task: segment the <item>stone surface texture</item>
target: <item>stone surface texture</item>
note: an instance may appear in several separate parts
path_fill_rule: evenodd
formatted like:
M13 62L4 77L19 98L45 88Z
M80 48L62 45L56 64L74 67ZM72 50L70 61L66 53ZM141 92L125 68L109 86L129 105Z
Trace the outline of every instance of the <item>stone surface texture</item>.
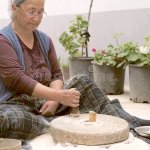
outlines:
M21 150L21 141L13 139L5 139L1 138L0 141L0 150Z
M69 115L59 117L55 119L51 122L50 128L50 132L54 140L61 143L68 143L86 145L97 145L110 144L123 141L127 139L129 136L129 129L128 124L125 120L112 116L97 114L97 121L95 122L88 122L88 114L80 114L79 117L73 117L67 116Z

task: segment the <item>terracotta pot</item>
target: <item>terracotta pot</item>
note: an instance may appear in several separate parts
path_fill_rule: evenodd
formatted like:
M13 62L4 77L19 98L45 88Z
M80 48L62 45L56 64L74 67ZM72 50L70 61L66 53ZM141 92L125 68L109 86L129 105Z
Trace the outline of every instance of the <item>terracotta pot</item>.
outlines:
M0 141L0 150L21 150L21 141L13 139L5 139L1 138Z

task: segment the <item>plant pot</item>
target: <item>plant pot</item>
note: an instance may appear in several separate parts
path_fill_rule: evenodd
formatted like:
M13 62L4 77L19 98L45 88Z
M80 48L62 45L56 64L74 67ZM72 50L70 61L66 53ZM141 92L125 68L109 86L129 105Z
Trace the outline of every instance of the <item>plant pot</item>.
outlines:
M69 66L63 66L62 69L63 77L64 81L68 80L69 78Z
M123 94L124 92L124 85L125 73L125 69L121 67L120 68L104 65L99 65L95 63L93 63L93 74L94 80L99 88L101 88L104 93L108 95L116 95Z
M93 79L93 64L90 62L94 59L90 57L87 58L85 57L81 58L69 58L69 67L70 77L72 77L76 75L82 74L86 74L87 75L92 79Z
M130 93L130 99L135 102L144 103L144 102L146 103L150 103L150 66L143 66L133 65L129 65L129 77Z

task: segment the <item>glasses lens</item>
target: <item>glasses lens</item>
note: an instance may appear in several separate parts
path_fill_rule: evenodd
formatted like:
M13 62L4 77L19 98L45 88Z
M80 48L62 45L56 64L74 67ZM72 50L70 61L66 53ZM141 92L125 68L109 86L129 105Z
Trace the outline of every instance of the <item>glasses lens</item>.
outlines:
M18 6L17 7L22 11L24 11L29 18L33 18L37 16L40 18L43 18L47 16L47 13L43 11L35 12L37 11L31 10L26 11L22 9Z
M40 18L46 17L47 14L44 12L28 12L29 17L33 18L34 17L38 16Z

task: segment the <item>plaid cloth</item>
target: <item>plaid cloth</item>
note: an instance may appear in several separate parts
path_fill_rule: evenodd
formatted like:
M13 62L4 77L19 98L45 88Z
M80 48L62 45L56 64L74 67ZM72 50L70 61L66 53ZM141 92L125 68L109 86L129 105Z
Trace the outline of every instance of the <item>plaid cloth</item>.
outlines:
M101 89L99 89L95 83L87 76L83 75L79 75L73 78L66 84L66 88L77 88L81 93L80 103L80 107L79 108L81 113L87 113L91 110L92 110L99 114L103 114L110 115L114 116L119 117L127 121L129 124L130 129L135 127L140 126L140 124L138 120L129 114L124 110L120 107L119 107L114 103L109 100L107 96L103 93Z
M58 116L68 114L70 108L66 106L60 104L54 117L44 117L39 114L38 111L45 102L46 100L28 96L23 94L19 96L15 97L4 103L0 103L0 137L6 138L27 139L31 138L38 135L42 133L42 131L48 127L49 126L49 122L54 118ZM120 107L118 107L115 103L111 103L111 102L103 93L97 86L93 81L91 81L89 77L84 75L78 75L66 82L65 87L67 89L71 88L75 88L80 91L81 95L79 108L81 113L86 113L92 110L99 114L104 114L116 116L125 119L129 124L130 128L134 128L135 127L140 126L140 124L137 119L136 119L132 116L126 112Z
M31 138L39 134L41 134L41 131L47 127L48 127L48 124L45 122L44 117L38 114L38 110L43 104L44 101L36 99L37 98L26 96L28 95L22 95L17 97L16 97L6 102L0 103L0 137L4 138L8 138L23 139Z

